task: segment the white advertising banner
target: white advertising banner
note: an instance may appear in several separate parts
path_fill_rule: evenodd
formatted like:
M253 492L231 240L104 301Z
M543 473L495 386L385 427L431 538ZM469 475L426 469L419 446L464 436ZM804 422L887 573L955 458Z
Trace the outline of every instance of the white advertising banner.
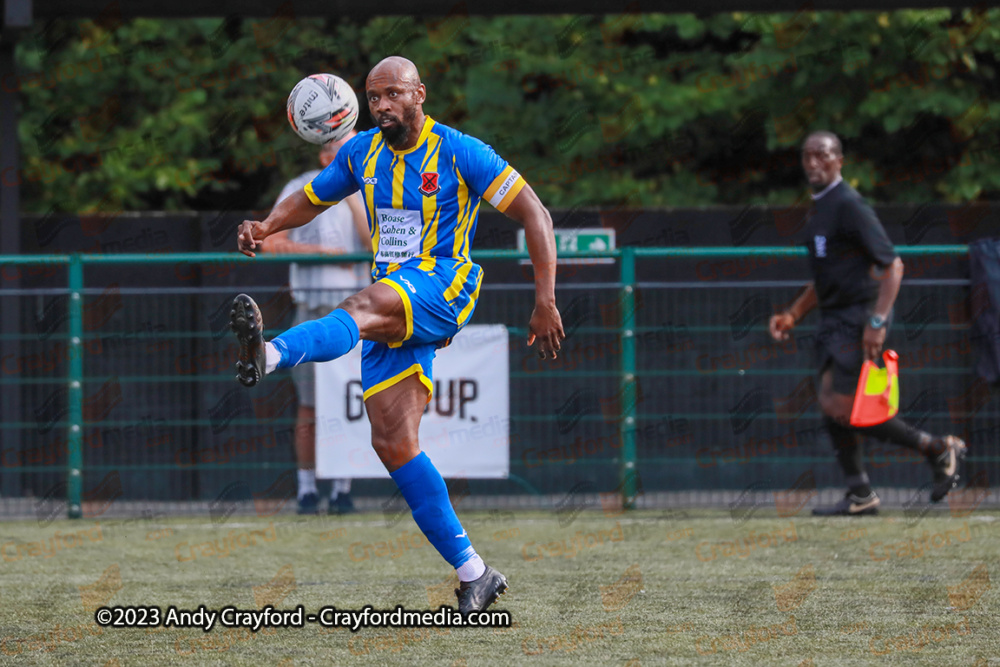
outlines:
M419 444L445 478L506 478L509 473L509 361L507 328L502 325L469 325L462 330L448 347L438 350L433 366L434 392L421 420ZM336 360L316 365L316 469L318 478L389 478L388 474L372 447L370 425L364 406L361 379L361 343L347 355Z

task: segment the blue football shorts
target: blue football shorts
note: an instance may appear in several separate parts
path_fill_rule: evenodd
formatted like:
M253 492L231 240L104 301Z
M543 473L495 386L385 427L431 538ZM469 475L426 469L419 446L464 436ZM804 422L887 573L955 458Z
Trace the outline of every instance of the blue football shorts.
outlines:
M483 273L482 268L473 263L467 280L457 279L454 273L439 264L432 272L418 269L418 261L409 266L405 265L378 281L394 289L403 301L406 320L406 333L403 341L389 344L364 340L362 350L362 383L364 400L416 373L428 390L428 403L433 391L433 362L437 349L447 346L451 340L470 320L478 299Z

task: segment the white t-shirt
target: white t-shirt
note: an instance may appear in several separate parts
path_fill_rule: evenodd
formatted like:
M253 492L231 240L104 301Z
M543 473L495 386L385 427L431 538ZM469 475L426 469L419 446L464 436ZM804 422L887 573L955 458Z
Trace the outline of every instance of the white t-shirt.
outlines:
M299 265L293 262L290 266L289 279L293 300L312 309L322 306L335 307L344 298L342 294L330 294L330 290L348 290L353 292L370 285L370 267L366 264ZM340 202L325 211L305 225L288 231L290 240L298 243L318 245L351 253L364 251L353 224L351 210L345 202ZM302 174L289 182L279 194L276 204L295 192L303 189L320 171L314 170Z

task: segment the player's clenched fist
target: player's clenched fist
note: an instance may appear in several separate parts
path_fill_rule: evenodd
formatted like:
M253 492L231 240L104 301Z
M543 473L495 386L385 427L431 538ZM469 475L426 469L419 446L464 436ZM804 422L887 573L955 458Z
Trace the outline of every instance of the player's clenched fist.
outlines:
M783 341L789 339L789 333L796 325L795 319L788 311L771 316L769 323L769 331L772 338L778 341Z
M550 358L555 359L561 347L561 342L565 337L560 315L555 304L544 305L536 303L529 324L529 335L527 343L531 347L537 338L539 342L538 356L543 359Z
M244 220L241 224L238 233L238 250L249 257L255 257L254 251L257 247L267 236L264 230L261 222L249 220Z

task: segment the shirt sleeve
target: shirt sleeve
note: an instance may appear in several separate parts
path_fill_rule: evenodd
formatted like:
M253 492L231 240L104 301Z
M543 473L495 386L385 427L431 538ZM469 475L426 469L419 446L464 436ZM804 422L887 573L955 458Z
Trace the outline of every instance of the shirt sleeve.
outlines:
M845 201L841 210L841 217L842 223L850 235L855 238L862 251L875 263L884 267L892 263L898 255L884 228L873 209L866 201L849 199Z
M473 137L463 136L456 154L456 164L460 173L473 192L487 200L500 212L504 212L526 183L519 173L494 151L492 147Z
M340 202L341 200L359 190L350 161L351 148L355 141L353 139L339 150L333 162L325 168L311 181L305 185L304 190L310 201L315 205L332 205Z

